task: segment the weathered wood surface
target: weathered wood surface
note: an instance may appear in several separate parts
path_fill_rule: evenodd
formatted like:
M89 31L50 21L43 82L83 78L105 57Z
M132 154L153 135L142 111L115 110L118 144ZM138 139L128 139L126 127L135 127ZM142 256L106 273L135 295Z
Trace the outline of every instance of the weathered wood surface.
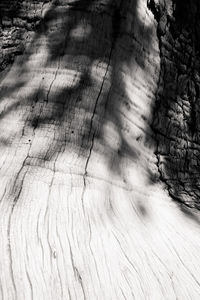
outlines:
M164 185L160 183L154 144L150 127L152 108L154 104L160 69L160 56L156 31L157 24L145 1L141 0L118 7L100 0L96 5L86 1L69 5L65 2L42 8L44 20L37 32L26 44L26 50L22 56L17 57L10 71L1 75L0 130L0 237L0 299L88 299L171 299L200 299L200 231L198 214L190 211L182 212L168 195Z

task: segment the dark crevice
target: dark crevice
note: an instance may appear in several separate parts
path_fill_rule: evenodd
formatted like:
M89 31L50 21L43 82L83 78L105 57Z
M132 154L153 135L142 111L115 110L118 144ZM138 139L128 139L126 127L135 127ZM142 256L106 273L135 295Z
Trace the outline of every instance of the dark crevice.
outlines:
M112 39L110 52L106 69L102 82L98 95L96 99L94 108L90 123L89 130L88 138L90 138L93 127L94 118L96 114L98 103L102 93L104 85L108 72L109 69L111 65L111 61L114 49L117 39L120 34L121 24L121 12L120 14L122 1L121 1L118 7L115 8L112 19ZM82 200L83 208L84 210L84 203L83 205L85 191L86 189L86 181L88 169L88 166L91 156L94 145L96 130L94 130L91 140L91 145L89 149L89 153L86 162L85 167L85 171L83 177L83 184L84 182L83 189L81 199ZM106 101L105 106L106 108L109 97L109 93L108 91L108 96L106 97Z
M91 119L89 130L88 139L91 135L91 132L93 128L94 117L95 117L98 104L99 100L103 90L104 85L107 75L111 63L111 59L114 46L114 43L112 43L107 65L106 69L102 82L98 95L96 99L94 108L93 113ZM85 191L86 189L86 181L88 166L91 156L92 151L93 149L95 137L96 132L94 129L91 140L91 145L89 149L89 153L85 164L85 171L83 175L83 184L84 182L83 189L81 199L83 205ZM84 209L84 204L83 207Z
M152 12L155 19L159 24L160 19L160 15L161 15L160 11L160 7L158 4L157 6L154 0L147 0L147 5L148 9Z

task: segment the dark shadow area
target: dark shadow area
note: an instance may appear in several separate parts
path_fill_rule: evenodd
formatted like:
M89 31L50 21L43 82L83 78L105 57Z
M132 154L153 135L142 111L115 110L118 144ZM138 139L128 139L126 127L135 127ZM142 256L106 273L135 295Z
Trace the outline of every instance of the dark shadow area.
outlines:
M18 15L21 6L21 2L23 1L11 0L6 0L8 1L2 0L0 4L0 22L2 26L4 26L3 21L5 19L12 19Z
M167 184L170 196L177 201L190 207L200 208L200 137L199 133L200 127L200 78L199 74L200 66L200 2L197 0L177 0L173 2L173 13L171 16L168 11L161 7L157 7L154 1L150 1L150 7L154 15L158 22L158 31L161 59L161 70L156 102L154 109L154 119L152 127L157 141L157 152L156 152L161 179Z

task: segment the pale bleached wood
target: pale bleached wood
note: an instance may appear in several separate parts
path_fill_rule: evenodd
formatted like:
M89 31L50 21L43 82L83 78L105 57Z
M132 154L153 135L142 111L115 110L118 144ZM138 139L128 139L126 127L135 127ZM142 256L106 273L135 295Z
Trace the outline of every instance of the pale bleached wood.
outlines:
M155 19L146 6L146 1L140 0L134 8L134 0L130 5L126 18L122 18L121 32L113 44L111 11L100 14L76 10L71 12L68 6L47 8L53 11L55 17L46 24L46 31L36 35L22 57L18 57L9 73L1 82L0 155L0 228L1 232L0 253L0 299L73 299L114 299L199 299L200 295L200 239L199 216L193 213L193 219L186 216L168 196L164 184L151 182L151 176L158 176L151 129L151 107L154 103L160 63ZM60 53L51 53L61 40ZM92 10L97 10L95 5Z

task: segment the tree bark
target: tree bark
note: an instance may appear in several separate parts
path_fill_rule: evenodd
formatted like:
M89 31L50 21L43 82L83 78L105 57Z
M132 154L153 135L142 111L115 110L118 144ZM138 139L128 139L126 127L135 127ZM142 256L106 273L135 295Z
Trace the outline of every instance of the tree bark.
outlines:
M1 28L0 119L0 230L1 234L0 251L0 299L101 299L199 299L200 293L200 242L198 186L199 175L198 158L198 116L199 84L198 23L199 5L197 1L170 1L166 4L160 0L100 1L83 0L79 1L4 1L0 5ZM181 2L189 13L186 21L186 13L181 11Z

